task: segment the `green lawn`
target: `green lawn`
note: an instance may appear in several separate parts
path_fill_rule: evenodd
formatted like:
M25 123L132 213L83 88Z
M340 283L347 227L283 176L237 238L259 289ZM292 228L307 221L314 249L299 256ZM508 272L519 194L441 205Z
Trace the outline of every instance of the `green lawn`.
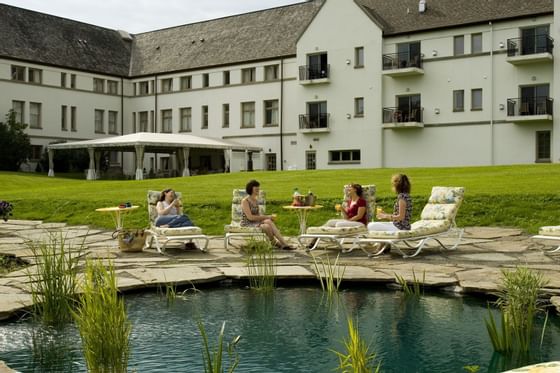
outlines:
M390 188L390 176L396 172L405 172L411 179L414 204L414 220L418 217L428 197L432 186L464 186L466 190L465 201L459 211L457 222L460 226L490 226L519 227L530 233L535 233L540 225L560 225L560 164L547 165L442 168L375 169L263 172L206 175L184 178L156 179L137 181L91 181L75 179L59 174L53 178L35 174L0 172L1 191L0 198L14 203L14 219L37 219L54 222L66 222L73 225L82 224L106 228L113 227L109 216L94 211L99 207L114 206L127 201L140 205L139 209L130 214L124 225L131 227L147 227L146 190L159 190L169 187L185 193L184 205L191 218L209 234L223 234L223 225L230 222L231 192L233 188L243 188L249 179L254 178L261 182L261 186L267 193L268 212L279 214L278 223L284 233L290 235L298 234L297 219L291 212L283 210L282 206L290 203L293 188L298 187L301 192L313 191L324 208L310 214L309 225L321 224L335 215L333 206L340 201L343 185L352 182L377 185L377 200L387 211L391 208L394 196Z

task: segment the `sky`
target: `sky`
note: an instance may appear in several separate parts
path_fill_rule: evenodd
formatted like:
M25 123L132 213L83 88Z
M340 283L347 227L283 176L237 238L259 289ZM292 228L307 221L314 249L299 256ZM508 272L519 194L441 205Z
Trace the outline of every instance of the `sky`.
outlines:
M117 30L124 30L134 34L149 31L237 14L302 2L305 0L99 0L95 1L71 0L0 0L2 3L58 16Z

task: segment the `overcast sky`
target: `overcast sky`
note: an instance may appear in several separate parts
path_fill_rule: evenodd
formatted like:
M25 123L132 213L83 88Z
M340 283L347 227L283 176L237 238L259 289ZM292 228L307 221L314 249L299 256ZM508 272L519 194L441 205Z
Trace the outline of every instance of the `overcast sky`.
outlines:
M94 0L0 0L3 3L92 24L113 29L120 29L133 33L137 33L206 20L263 9L301 2L305 0L158 0Z

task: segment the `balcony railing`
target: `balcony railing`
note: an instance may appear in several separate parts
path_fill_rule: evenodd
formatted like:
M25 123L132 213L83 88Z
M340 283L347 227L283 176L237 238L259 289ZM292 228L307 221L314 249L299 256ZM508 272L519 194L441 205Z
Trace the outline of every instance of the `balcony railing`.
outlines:
M299 128L307 130L320 129L329 129L329 119L330 113L321 113L319 114L303 114L299 115Z
M422 69L422 57L418 54L410 55L410 52L400 52L402 53L387 54L383 55L383 70L390 70L414 67Z
M537 97L515 98L509 98L507 101L507 116L520 116L543 115L552 115L553 111L553 99L546 96L539 96Z
M415 108L407 110L402 110L396 107L388 107L383 109L383 123L403 123L414 122L421 123L423 122L422 115L422 108Z
M508 57L528 55L543 53L548 53L552 54L553 47L554 41L549 35L544 34L540 35L533 37L517 38L507 39L507 53Z
M305 65L299 67L299 80L308 80L325 79L329 78L330 65Z

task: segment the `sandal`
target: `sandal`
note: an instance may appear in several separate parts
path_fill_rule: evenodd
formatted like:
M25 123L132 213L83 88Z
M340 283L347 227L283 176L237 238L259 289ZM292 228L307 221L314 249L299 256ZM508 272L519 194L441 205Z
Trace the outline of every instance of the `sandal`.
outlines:
M296 248L288 245L285 245L280 248L283 250L296 250Z

